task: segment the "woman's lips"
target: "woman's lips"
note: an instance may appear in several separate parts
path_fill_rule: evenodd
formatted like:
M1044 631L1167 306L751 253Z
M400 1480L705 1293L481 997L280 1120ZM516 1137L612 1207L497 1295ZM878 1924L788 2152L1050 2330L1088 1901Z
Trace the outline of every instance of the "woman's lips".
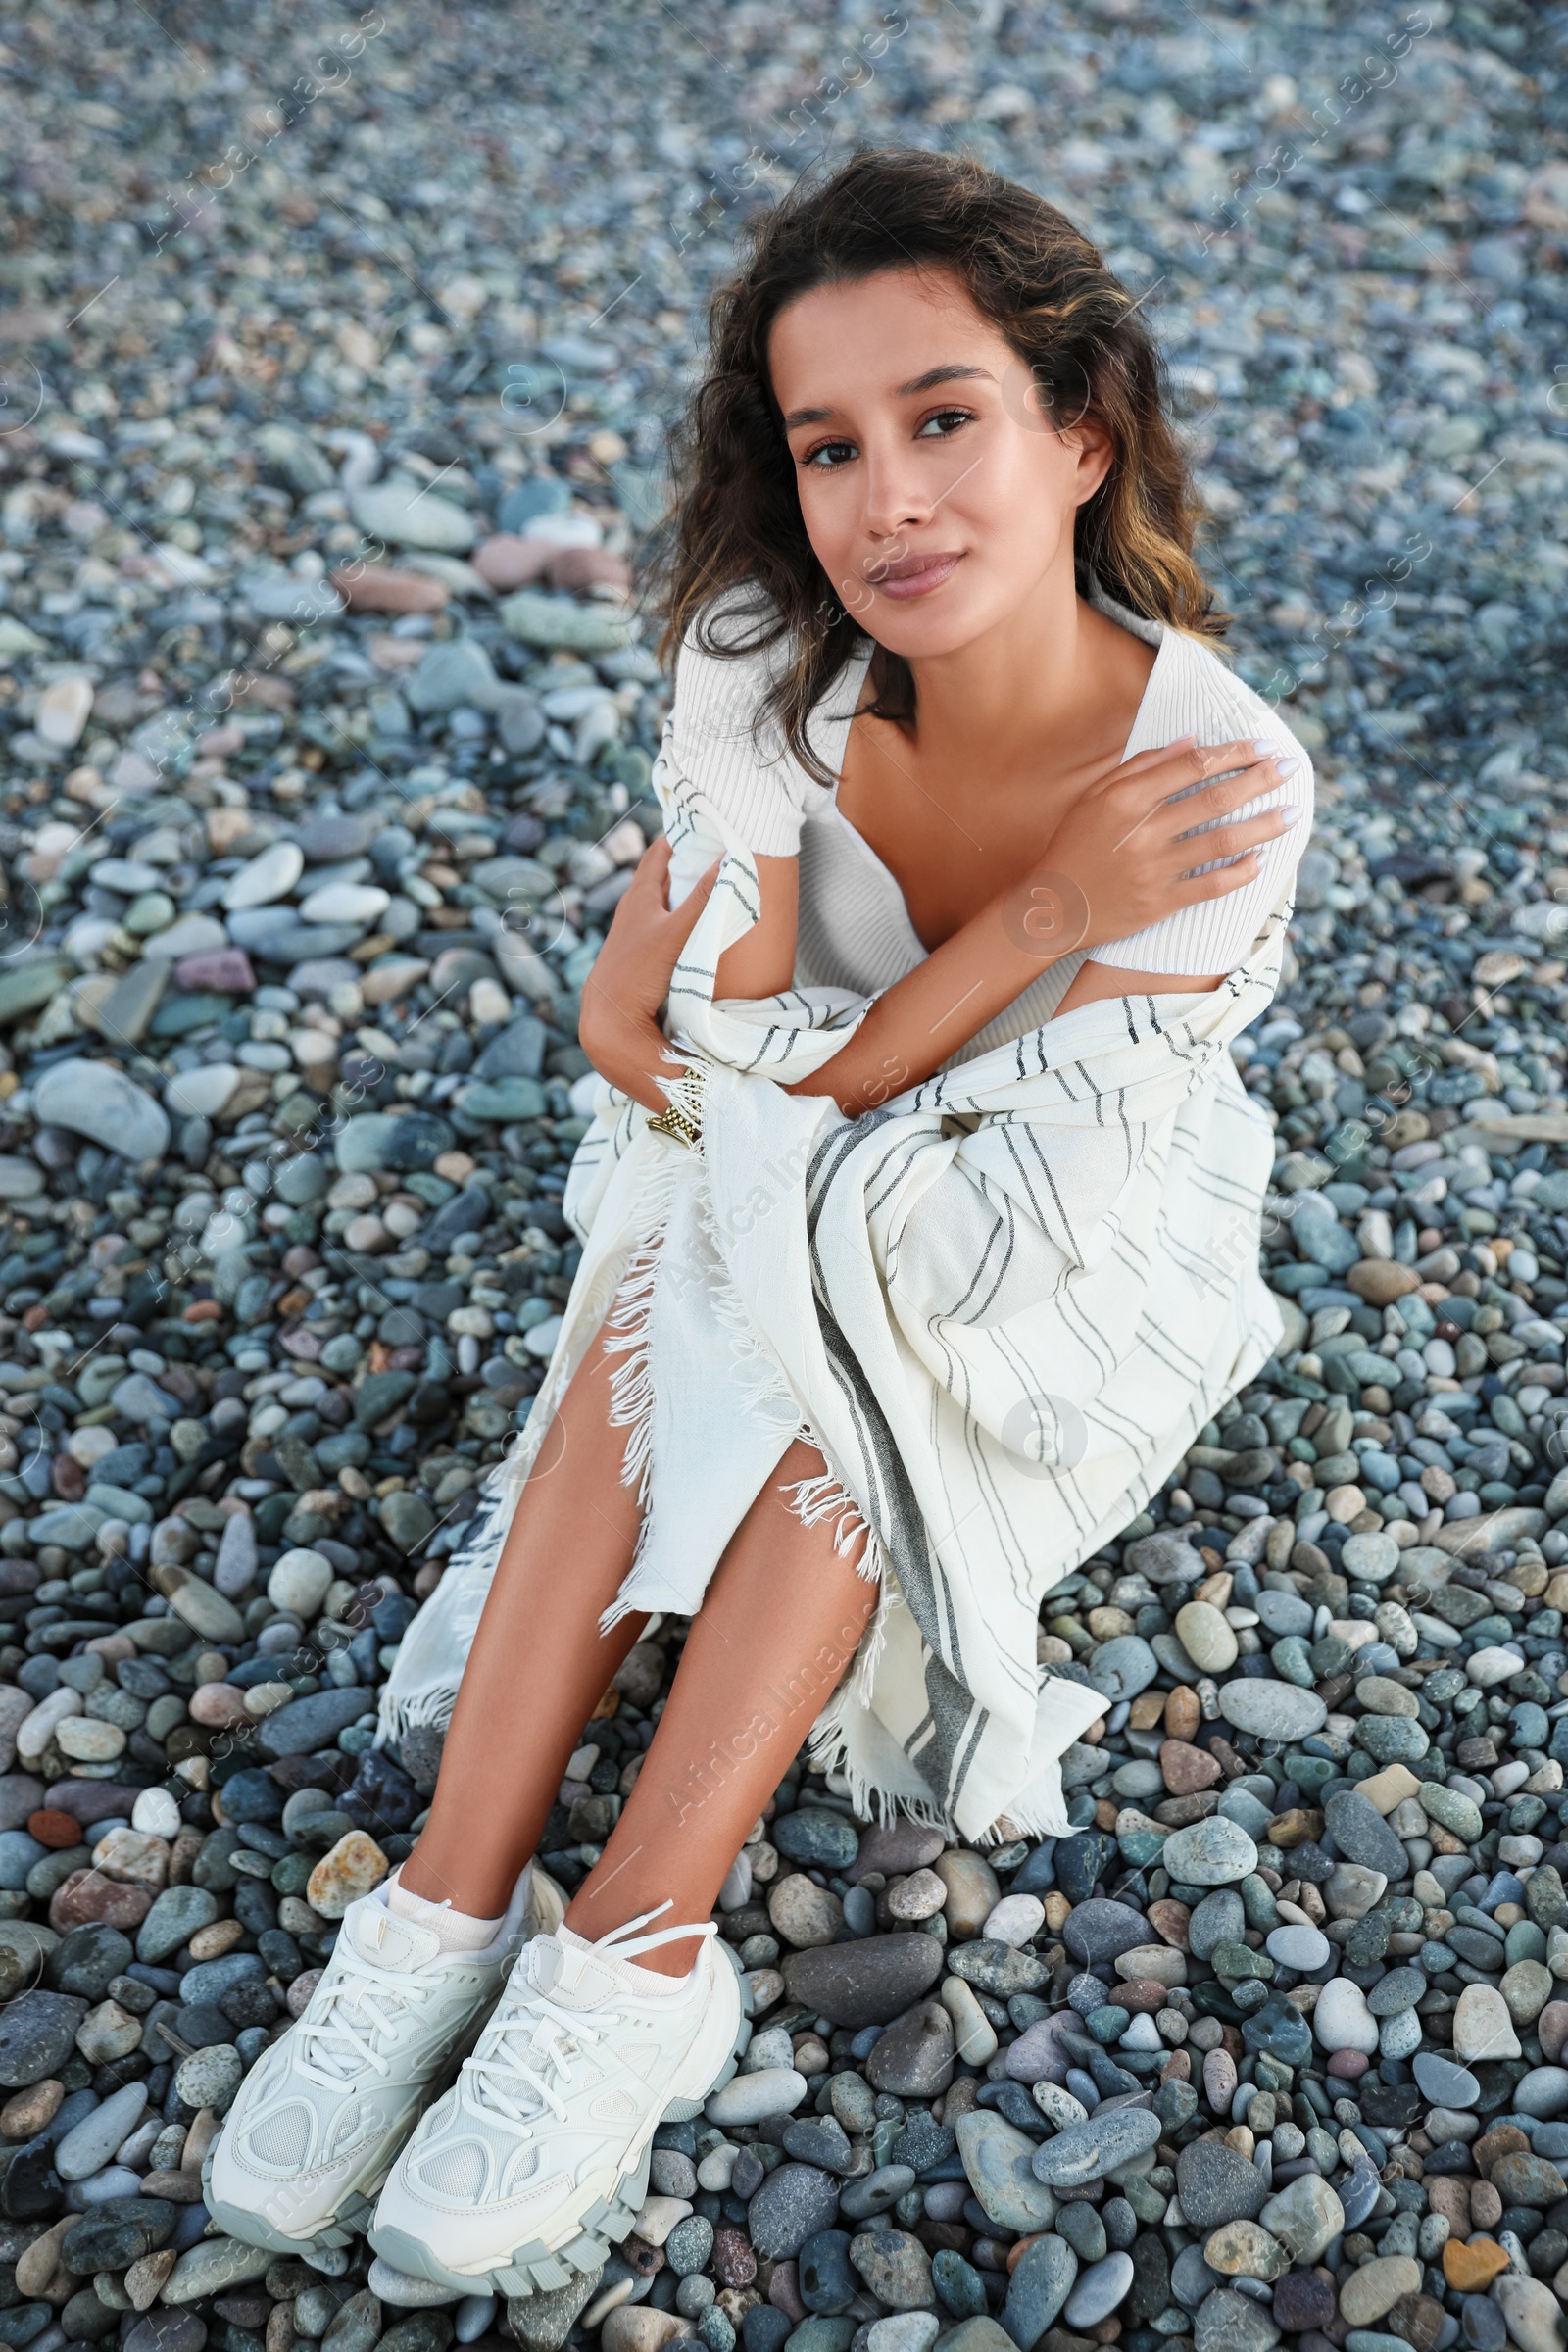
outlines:
M962 551L903 558L879 571L874 568L868 576L871 584L880 594L901 600L907 600L930 592L949 578L962 559Z

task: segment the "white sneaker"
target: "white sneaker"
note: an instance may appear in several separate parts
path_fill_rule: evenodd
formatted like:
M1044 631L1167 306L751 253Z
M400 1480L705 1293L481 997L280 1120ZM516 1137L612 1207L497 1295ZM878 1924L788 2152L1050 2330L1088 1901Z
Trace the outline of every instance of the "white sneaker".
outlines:
M387 2178L368 2235L373 2250L398 2270L463 2293L490 2290L509 2296L549 2290L600 2266L629 2230L646 2197L651 2141L660 2121L693 2118L715 2086L729 2080L749 2039L737 1974L710 1922L637 1935L667 1903L590 1943L565 1927L530 1941L455 2086L426 2114ZM683 1984L628 1965L638 1953L699 1934L705 1938L699 1962Z
M496 1943L475 1953L444 1952L435 1934L390 1912L382 1886L349 1905L329 1960L301 2017L247 2075L202 2172L208 2206L224 2232L250 2243L287 2253L344 2245L366 2223L397 2150L426 2106L447 2086L487 2011L495 2004L523 1939L560 1920L560 1889L532 1864L522 1873Z

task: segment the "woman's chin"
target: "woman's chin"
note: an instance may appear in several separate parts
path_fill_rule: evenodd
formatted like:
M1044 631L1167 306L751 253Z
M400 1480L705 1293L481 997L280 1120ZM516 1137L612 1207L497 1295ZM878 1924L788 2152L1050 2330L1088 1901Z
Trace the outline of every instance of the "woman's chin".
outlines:
M977 640L1005 617L1010 600L986 593L983 581L965 576L967 565L961 565L939 586L910 598L874 591L873 601L858 616L863 627L887 650L913 661L956 653Z

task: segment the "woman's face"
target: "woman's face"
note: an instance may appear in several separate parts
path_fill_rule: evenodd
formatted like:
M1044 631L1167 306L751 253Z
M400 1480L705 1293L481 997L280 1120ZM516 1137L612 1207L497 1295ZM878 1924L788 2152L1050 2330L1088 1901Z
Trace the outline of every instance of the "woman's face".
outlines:
M807 533L839 599L876 641L910 659L956 651L1010 617L1057 565L1071 572L1074 515L1106 474L1112 455L1108 434L1090 420L1058 431L1044 411L1028 368L950 271L909 267L813 290L783 309L768 342L772 386L784 417Z

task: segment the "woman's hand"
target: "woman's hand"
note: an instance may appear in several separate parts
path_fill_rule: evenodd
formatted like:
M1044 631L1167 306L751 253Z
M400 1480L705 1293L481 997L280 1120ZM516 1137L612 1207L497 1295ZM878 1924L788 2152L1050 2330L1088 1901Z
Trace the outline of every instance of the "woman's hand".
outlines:
M668 1097L659 1079L676 1074L659 1019L677 961L712 890L719 863L716 859L673 911L667 906L668 843L662 835L648 847L615 909L607 938L583 987L579 1038L595 1069L612 1085L660 1114L668 1107Z
M1254 881L1259 870L1258 848L1298 821L1299 810L1277 807L1241 821L1217 821L1278 789L1296 766L1295 757L1247 738L1203 747L1190 737L1107 767L1077 799L1060 823L1042 861L1011 890L1013 923L1049 962L1079 949L1124 939L1193 904L1217 898ZM1193 874L1193 867L1232 857L1236 862L1209 873Z

